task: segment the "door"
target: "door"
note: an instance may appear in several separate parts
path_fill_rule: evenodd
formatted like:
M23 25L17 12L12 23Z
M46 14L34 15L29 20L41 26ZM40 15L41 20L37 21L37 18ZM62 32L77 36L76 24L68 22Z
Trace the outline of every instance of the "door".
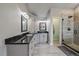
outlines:
M58 46L60 42L59 38L61 37L59 37L60 33L60 18L58 17L53 17L53 41L54 45Z

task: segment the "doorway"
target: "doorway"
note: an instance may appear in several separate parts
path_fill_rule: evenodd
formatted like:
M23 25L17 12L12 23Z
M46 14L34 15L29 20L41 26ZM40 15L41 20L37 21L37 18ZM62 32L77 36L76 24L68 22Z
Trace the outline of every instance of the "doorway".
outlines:
M53 42L54 46L59 46L60 42L60 18L58 17L53 17L52 21L53 19Z

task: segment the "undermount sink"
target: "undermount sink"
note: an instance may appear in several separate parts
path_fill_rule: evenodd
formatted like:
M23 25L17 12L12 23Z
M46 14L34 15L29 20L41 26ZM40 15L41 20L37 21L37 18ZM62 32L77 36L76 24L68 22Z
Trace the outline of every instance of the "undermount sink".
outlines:
M25 40L26 40L25 35L24 37L13 43L26 43Z
M31 37L34 35L32 34L27 34L27 35L18 40L19 41L13 42L16 43L29 43L31 39Z
M32 36L34 34L28 34L25 36Z

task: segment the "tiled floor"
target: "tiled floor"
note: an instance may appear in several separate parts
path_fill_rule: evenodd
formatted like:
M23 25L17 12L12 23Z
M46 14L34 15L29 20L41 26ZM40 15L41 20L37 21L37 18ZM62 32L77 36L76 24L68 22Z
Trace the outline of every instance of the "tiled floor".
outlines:
M35 48L32 55L35 56L66 56L60 49L54 46L51 46L47 44L38 44Z

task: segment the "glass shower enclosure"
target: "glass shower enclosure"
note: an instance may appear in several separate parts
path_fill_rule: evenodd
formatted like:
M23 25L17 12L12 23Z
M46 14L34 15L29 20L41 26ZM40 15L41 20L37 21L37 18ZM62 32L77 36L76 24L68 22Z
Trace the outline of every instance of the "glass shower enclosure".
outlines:
M62 20L62 40L63 44L64 44L69 47L73 49L74 50L79 53L79 19L78 21L79 17L76 16L72 17L74 16L67 16L69 17L64 17Z

